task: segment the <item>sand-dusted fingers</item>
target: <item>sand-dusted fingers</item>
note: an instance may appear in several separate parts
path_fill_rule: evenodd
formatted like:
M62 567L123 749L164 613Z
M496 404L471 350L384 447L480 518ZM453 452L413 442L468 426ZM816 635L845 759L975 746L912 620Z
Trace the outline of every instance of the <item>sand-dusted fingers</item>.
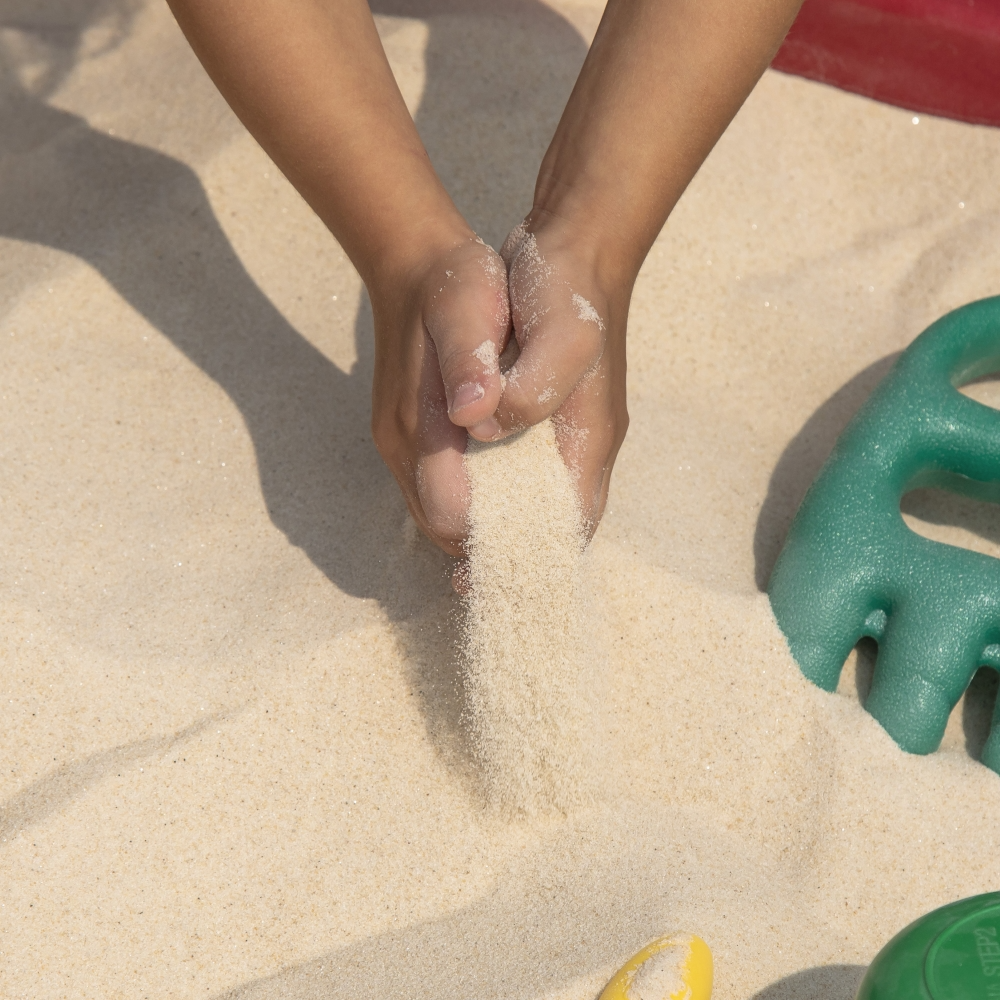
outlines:
M400 282L398 275L385 283L371 283L376 345L372 424L375 445L397 479L414 520L433 541L451 554L459 555L467 530L468 488L462 461L467 441L466 426L483 421L497 408L501 392L501 378L497 359L508 338L510 327L506 271L496 251L467 233L442 250L429 253L419 269Z
M583 378L595 371L605 350L606 322L588 296L594 297L586 277L558 248L544 247L523 222L510 233L500 251L508 270L512 324L518 348L517 358L505 372L505 386L495 428L471 427L473 435L486 441L538 423L555 413Z
M468 427L471 435L481 440L498 440L552 416L561 453L576 478L586 532L590 537L598 524L606 502L612 467L628 426L625 392L625 332L630 286L609 295L590 261L574 253L568 232L532 223L531 218L511 232L500 251L507 266L514 339L502 360L503 388L497 409L488 420Z
M434 343L446 397L448 415L455 425L466 427L477 424L494 412L500 401L501 379L498 358L506 343L510 330L510 310L505 267L498 253L478 240L462 243L444 261L445 269L439 287L432 291L425 313L425 325Z

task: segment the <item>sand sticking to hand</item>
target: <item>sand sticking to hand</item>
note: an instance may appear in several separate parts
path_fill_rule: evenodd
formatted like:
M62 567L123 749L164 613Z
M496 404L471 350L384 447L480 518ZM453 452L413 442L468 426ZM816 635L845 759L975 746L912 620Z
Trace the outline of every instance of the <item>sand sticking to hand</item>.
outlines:
M588 736L587 684L593 680L595 658L587 638L580 510L571 474L560 457L552 424L548 421L497 445L470 444L465 461L471 488L469 554L471 590L465 601L465 665L471 729L490 804L504 811L532 813L545 808L565 809L585 798L582 781Z

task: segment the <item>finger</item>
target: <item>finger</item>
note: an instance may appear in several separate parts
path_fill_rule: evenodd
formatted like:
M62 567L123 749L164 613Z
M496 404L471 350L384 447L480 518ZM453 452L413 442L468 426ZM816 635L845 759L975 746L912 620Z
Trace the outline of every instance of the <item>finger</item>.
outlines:
M463 461L464 447L467 437L463 429L450 425L461 437L460 441L452 441L434 451L420 456L416 466L416 487L421 509L435 541L453 555L461 555L468 528L469 488Z
M415 476L416 492L424 518L437 543L453 554L460 554L467 532L467 515L469 503L469 487L463 460L468 438L467 432L449 418L446 389L441 376L440 363L433 343L428 339L421 365L421 390L415 442L416 451Z
M373 394L373 435L380 453L396 479L414 521L428 538L451 555L462 555L465 536L468 501L468 485L465 475L463 456L468 437L465 431L448 419L445 394L434 345L421 327L408 347L405 368L416 375L411 387L386 390L376 378Z
M510 317L505 268L495 252L483 247L473 259L455 264L454 269L447 270L442 284L426 314L427 331L435 345L445 397L445 409L452 423L463 428L482 422L493 413L500 400L501 382L498 358L509 336Z
M412 519L427 538L450 555L462 556L464 552L464 533L459 532L463 521L445 501L443 494L435 489L436 476L442 471L432 466L429 470L420 459L404 458L398 454L382 455L397 482ZM421 492L426 496L430 512L430 517L425 510ZM419 489L418 482L424 483L423 490Z
M508 263L512 321L520 354L505 375L505 383L498 408L492 419L469 426L470 434L481 440L492 440L541 421L555 413L584 376L600 362L604 346L604 321L592 304L562 279L541 255L535 237L519 227L503 246L503 254Z
M451 556L461 557L464 550L462 542L441 535L435 530L423 509L416 486L416 472L410 475L412 488L403 490L409 512L413 520L421 532L434 544Z
M567 290L567 303L555 305L523 345L517 360L505 376L505 384L494 418L501 434L510 433L538 423L555 414L573 391L601 360L603 346L603 323L580 319ZM486 428L475 425L469 428L473 436L480 437Z
M624 391L615 391L611 366L605 362L596 371L585 377L553 417L557 442L564 461L574 476L581 507L583 526L588 540L595 532L606 506L613 466L627 430L628 416L624 403Z

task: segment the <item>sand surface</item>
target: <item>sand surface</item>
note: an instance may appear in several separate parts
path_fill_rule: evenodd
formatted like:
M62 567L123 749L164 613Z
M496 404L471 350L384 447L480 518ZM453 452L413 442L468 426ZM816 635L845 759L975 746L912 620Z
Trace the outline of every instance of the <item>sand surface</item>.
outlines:
M859 705L871 664L864 650L835 695L819 692L799 677L761 592L791 514L838 432L902 347L943 311L1000 289L1000 132L910 114L773 72L766 76L674 213L638 280L630 326L630 432L587 568L606 653L589 803L511 820L484 807L482 780L468 737L448 560L417 537L368 436L372 312L351 264L214 93L161 2L15 0L0 5L0 364L2 487L0 491L0 998L363 998L590 999L639 945L676 927L702 936L715 951L718 1000L850 1000L864 966L892 932L933 906L998 886L1000 779L975 761L995 688L984 679L955 711L942 751L926 759L903 755ZM374 0L391 61L441 176L481 236L496 246L529 206L535 170L601 11L597 2ZM997 554L1000 531L991 509L926 493L905 502L912 525ZM979 397L1000 402L996 383L978 384Z

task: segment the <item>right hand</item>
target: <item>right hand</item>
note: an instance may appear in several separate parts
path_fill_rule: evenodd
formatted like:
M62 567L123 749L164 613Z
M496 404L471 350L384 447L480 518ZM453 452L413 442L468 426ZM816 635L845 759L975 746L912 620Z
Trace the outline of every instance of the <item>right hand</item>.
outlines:
M469 428L474 437L494 441L552 417L561 455L576 480L585 534L592 537L605 508L613 465L629 424L626 400L626 324L634 275L627 273L604 274L595 256L583 252L586 234L570 232L564 221L530 217L505 240L501 253L508 267L513 330L516 340L507 353L520 352L507 372L498 409L488 420Z

